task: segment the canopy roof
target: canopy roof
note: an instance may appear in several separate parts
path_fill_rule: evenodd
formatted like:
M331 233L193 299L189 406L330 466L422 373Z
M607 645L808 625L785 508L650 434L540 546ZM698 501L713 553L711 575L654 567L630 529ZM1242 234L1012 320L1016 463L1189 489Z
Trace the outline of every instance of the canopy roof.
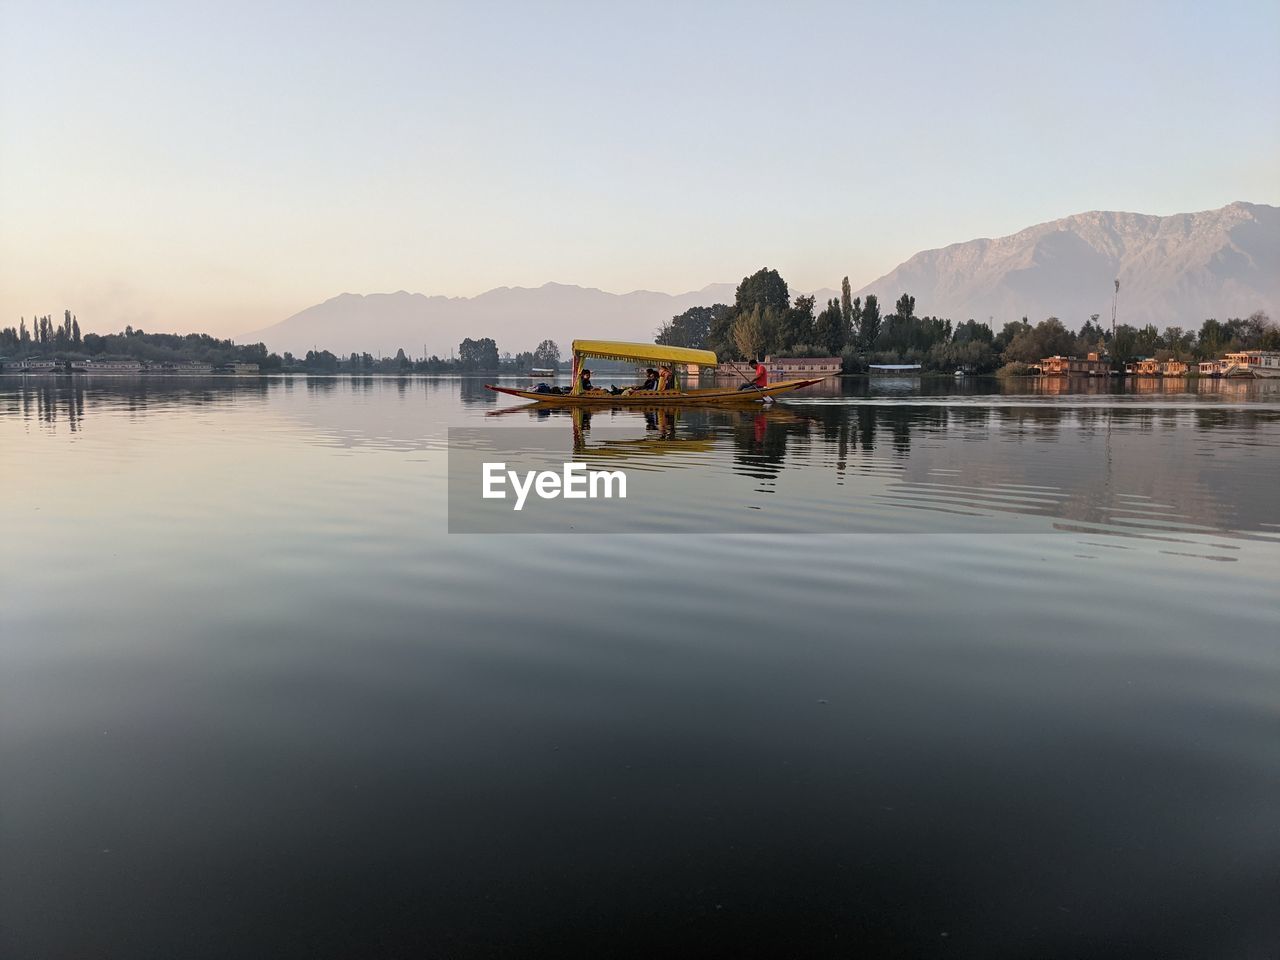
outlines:
M636 343L596 340L574 340L572 346L573 352L580 355L613 360L664 363L697 364L703 366L717 365L717 357L713 351L660 345L651 343Z

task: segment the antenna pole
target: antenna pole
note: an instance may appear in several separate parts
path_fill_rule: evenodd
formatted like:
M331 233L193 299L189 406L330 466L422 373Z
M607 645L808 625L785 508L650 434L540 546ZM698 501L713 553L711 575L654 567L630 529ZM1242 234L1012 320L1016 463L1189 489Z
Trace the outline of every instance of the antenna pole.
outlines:
M1120 283L1119 279L1114 280L1115 290L1113 297L1112 326L1113 342L1114 343L1116 332L1116 315L1118 299L1118 292L1120 287Z

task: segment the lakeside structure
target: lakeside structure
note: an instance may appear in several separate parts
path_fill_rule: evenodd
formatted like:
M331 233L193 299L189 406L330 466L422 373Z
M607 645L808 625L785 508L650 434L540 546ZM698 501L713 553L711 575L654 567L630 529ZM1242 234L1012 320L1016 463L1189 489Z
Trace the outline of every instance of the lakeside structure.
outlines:
M154 376L161 375L197 376L218 374L257 375L260 371L259 364L238 362L217 365L198 361L143 361L132 359L76 360L69 361L52 359L34 358L18 361L7 361L0 357L0 373L35 375L53 374L142 375Z
M1033 365L1033 369L1044 375L1093 376L1109 376L1111 371L1110 359L1095 352L1090 352L1085 359L1057 355L1041 360L1038 365Z
M842 371L842 361L840 357L810 357L796 358L765 355L763 363L771 380L820 377L839 375ZM741 377L749 370L750 365L745 361L741 363L720 363L714 368L715 376L728 378Z
M1124 363L1123 374L1128 376L1177 378L1191 376L1251 376L1259 378L1280 378L1280 351L1251 350L1229 353L1217 360L1193 361L1175 359L1139 358ZM1103 377L1120 374L1112 370L1111 359L1104 354L1090 353L1083 359L1056 355L1042 359L1031 367L1032 371L1042 376L1074 376Z

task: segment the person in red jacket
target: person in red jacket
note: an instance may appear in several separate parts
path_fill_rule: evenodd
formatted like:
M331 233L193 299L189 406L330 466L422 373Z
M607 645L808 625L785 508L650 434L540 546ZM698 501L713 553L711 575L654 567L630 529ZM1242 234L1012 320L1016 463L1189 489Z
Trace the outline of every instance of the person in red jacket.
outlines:
M768 376L767 369L761 361L755 359L755 375L752 381L743 384L737 389L742 390L762 389L768 386Z

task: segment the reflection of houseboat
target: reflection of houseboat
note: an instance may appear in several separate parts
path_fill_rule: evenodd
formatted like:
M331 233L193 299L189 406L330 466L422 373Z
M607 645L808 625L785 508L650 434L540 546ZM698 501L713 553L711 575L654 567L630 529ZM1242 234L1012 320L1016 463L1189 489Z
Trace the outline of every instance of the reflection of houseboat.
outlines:
M1042 359L1033 369L1037 369L1042 375L1051 376L1108 376L1110 372L1110 360L1095 353L1088 353L1087 358L1065 357L1058 355Z
M913 364L868 364L870 374L905 376L919 373L922 368L922 364L917 363Z

